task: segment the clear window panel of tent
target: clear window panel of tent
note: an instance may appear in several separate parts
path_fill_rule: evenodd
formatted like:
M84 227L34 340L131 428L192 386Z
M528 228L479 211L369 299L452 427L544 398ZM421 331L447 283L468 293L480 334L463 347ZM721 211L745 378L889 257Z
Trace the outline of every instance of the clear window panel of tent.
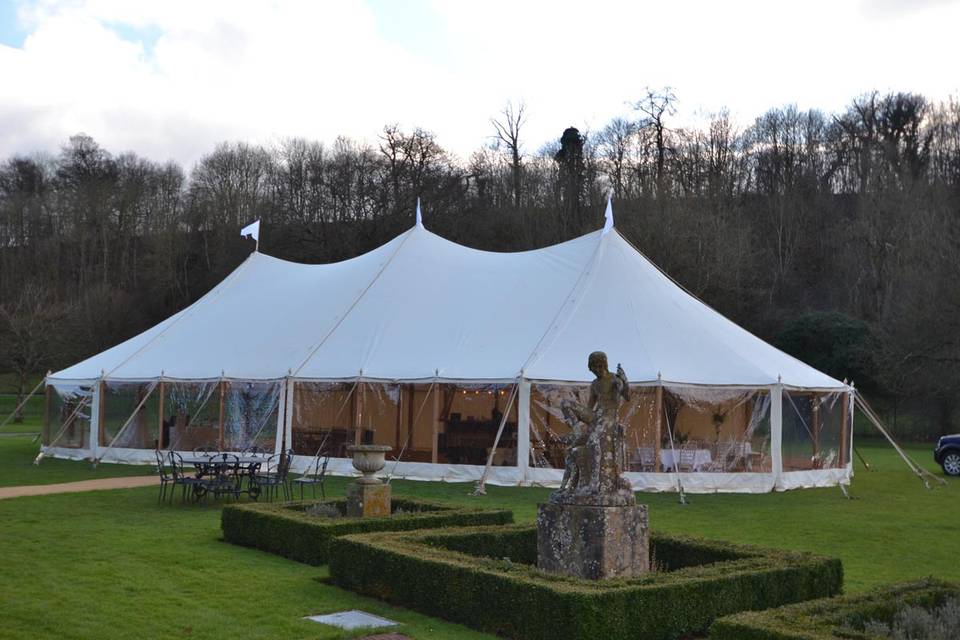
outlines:
M401 415L400 434L400 449L390 455L404 462L432 462L436 461L435 440L439 428L436 417L439 413L442 394L440 385L428 383L405 383L400 386L400 411Z
M338 458L347 458L346 446L357 443L357 431L360 394L358 381L340 382L297 382L294 387L292 425L292 447L295 454L311 456L323 454Z
M45 446L79 448L88 448L89 444L91 404L93 400L93 387L89 385L49 385L47 389L49 403L44 433L44 442Z
M660 471L729 473L744 472L769 472L772 466L770 453L771 449L770 399L769 392L763 389L734 389L718 387L666 386L662 389L663 425L657 464Z
M100 447L134 448L149 449L159 447L160 420L159 415L160 394L158 381L146 382L107 382L103 384L100 425L99 443Z
M784 390L783 395L783 471L795 471L837 468L845 466L849 459L848 446L850 423L846 392L817 392Z
M284 388L284 383L281 379L274 381L232 381L224 383L223 449L229 451L248 451L254 449L260 452L273 452L275 448L280 399Z
M630 389L629 397L620 407L619 421L624 429L624 445L622 470L632 472L652 472L657 470L657 459L660 449L657 445L658 439L658 429L662 430L662 422L658 426L656 418L656 388L633 385Z
M358 396L358 420L361 443L391 446L393 452L388 452L388 456L396 456L403 444L404 438L403 428L404 412L402 386L396 383L364 382L359 384L357 390Z
M531 387L531 465L543 468L563 468L568 447L568 438L572 428L563 410L564 403L573 403L588 406L590 391L590 385L560 385L538 384ZM658 446L658 431L661 427L656 420L656 388L631 384L629 397L621 403L619 411L619 423L623 429L623 447L621 453L621 467L624 471L639 472L652 472L658 470L656 461L660 450Z
M530 463L531 467L562 469L565 465L565 459L569 436L572 428L564 414L563 407L567 402L585 405L589 402L590 385L531 384L530 401Z
M164 403L164 415L161 424L163 445L165 449L181 451L192 451L199 448L220 449L220 418L221 384L217 381L165 381L163 385Z
M515 466L517 457L517 429L518 419L515 383L493 384L439 384L434 412L437 432L437 463L485 465L493 451L492 465L497 466ZM504 427L495 451L493 449L501 423Z

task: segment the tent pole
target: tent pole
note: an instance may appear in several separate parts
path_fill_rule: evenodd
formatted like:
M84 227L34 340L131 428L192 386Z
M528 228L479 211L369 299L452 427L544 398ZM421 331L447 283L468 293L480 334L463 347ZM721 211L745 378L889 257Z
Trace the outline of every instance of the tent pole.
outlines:
M438 376L438 372L436 372L434 380L434 394L432 400L432 441L431 450L432 448L431 460L433 464L438 464L438 444L439 422L439 388L436 384Z
M355 382L353 392L350 397L350 410L351 412L350 425L353 432L354 445L358 445L361 443L359 431L359 423L358 416L359 406L358 395L363 391L359 377Z
M397 400L395 420L394 447L400 444L403 412L403 389L401 384L397 382Z
M530 405L531 383L523 377L523 372L521 372L519 387L517 433L517 464L519 480L518 484L525 485L529 469L530 457Z
M295 391L295 382L290 375L290 371L288 369L288 376L284 377L282 394L280 401L282 410L278 412L278 417L274 445L274 453L281 452L293 448L293 442L292 425L294 410L293 399Z
M43 442L49 443L50 439L50 410L52 390L52 386L45 386L44 395L44 421L42 433Z
M218 423L219 441L218 448L222 451L224 447L224 436L225 414L225 386L226 384L222 375L219 385L220 396L219 399L219 414Z
M162 451L165 444L164 440L165 408L165 383L161 374L159 385L159 389L160 393L159 397L158 420L159 422L158 427L157 450Z
M779 374L777 384L770 386L771 402L770 412L771 418L771 459L773 482L771 490L775 490L780 487L783 468L782 434L783 430L783 386Z
M407 383L407 434L405 439L405 443L411 440L415 425L414 420L415 390L415 383Z
M654 472L658 472L662 471L662 467L660 459L662 443L663 388L661 375L658 371L657 385L655 395L655 431L654 454Z
M97 387L97 397L96 402L92 406L96 407L96 416L91 415L91 431L95 430L95 434L91 432L91 446L94 456L94 466L99 458L99 448L104 443L105 435L104 422L106 398L106 382L104 376Z
M848 421L850 417L849 406L849 391L842 393L841 410L841 430L840 451L841 463L845 468L848 464L849 448L849 428ZM852 468L852 460L850 464Z
M811 415L813 442L813 458L819 461L820 453L820 433L821 429L820 400L820 395L814 391L811 396L811 407L812 417Z

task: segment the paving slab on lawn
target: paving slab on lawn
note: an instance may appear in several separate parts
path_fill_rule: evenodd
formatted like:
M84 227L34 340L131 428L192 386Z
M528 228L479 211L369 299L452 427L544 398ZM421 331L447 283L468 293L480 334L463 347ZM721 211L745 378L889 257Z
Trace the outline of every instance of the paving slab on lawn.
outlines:
M325 615L307 616L308 620L349 630L361 628L375 628L382 627L395 626L399 623L381 617L358 610L351 610Z
M158 485L159 476L135 476L107 478L56 484L0 487L0 499L66 493L141 487L154 485Z

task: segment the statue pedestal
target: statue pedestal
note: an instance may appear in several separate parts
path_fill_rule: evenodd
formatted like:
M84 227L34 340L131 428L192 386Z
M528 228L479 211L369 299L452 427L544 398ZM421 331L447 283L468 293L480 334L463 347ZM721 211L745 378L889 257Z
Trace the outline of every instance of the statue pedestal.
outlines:
M385 517L391 515L391 486L386 484L370 484L352 483L347 487L346 496L346 517Z
M538 569L584 579L600 579L618 577L635 577L650 571L648 518L647 505L605 506L556 502L539 504L537 522L537 535Z

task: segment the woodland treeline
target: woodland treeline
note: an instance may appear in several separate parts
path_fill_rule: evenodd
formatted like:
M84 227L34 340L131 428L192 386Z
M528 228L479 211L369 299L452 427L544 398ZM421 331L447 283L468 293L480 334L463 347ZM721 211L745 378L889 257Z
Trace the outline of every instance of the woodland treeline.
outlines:
M71 363L130 337L198 298L244 259L253 243L238 236L240 226L262 217L261 248L271 255L302 262L326 262L350 257L380 244L411 226L416 197L422 198L425 226L448 239L482 249L510 251L546 246L600 227L607 195L612 193L618 230L687 289L741 325L836 377L849 379L896 416L900 435L927 436L956 429L960 364L960 102L934 102L914 93L872 93L857 97L838 114L786 106L768 110L747 127L738 127L726 111L714 114L696 126L679 126L671 91L648 90L625 114L595 131L560 130L547 144L525 138L528 114L522 104L509 104L490 121L490 140L466 159L446 151L430 130L386 126L376 141L362 142L341 137L330 144L294 138L268 148L235 141L219 145L192 167L158 163L130 152L112 153L84 134L69 138L58 155L9 156L0 163L0 371L16 372L22 378Z

